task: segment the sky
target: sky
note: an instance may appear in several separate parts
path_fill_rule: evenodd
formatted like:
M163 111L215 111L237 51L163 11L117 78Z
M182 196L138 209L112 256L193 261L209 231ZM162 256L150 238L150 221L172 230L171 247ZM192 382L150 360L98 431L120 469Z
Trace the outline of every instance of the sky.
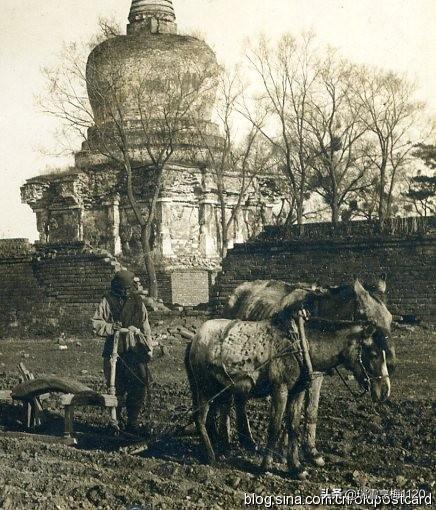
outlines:
M255 39L261 32L274 37L284 32L298 33L310 30L316 34L319 41L339 48L344 55L357 62L371 64L407 73L420 84L420 98L426 101L431 112L436 113L436 0L173 0L179 29L184 32L200 32L216 52L220 62L232 64L243 55L243 49L248 38ZM0 238L16 237L37 238L36 219L29 206L20 203L20 187L25 181L48 168L68 164L64 159L58 161L47 155L45 148L53 147L57 125L55 121L41 112L35 99L45 89L41 69L56 64L64 43L89 39L96 33L99 17L108 17L126 21L132 0L0 0Z

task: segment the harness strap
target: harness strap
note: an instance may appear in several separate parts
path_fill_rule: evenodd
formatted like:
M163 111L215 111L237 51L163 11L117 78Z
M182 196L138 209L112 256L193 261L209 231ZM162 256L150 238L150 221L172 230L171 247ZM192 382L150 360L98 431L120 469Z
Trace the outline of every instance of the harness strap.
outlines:
M302 351L304 364L307 370L309 381L313 376L313 368L312 361L310 355L310 349L308 341L305 332L304 321L305 313L303 309L298 313L297 324L298 330L301 348Z
M344 384L351 394L355 399L356 400L359 398L363 397L367 392L368 390L364 388L360 394L353 391L353 390L342 375L338 368L336 366L334 369Z

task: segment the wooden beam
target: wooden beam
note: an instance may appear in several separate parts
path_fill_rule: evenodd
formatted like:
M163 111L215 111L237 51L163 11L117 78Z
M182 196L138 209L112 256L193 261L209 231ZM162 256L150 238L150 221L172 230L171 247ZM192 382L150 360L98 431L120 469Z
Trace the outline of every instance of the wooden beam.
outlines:
M93 391L91 392L83 392L75 394L66 394L61 396L60 401L62 406L85 406L108 407L117 407L118 403L117 397L113 395L103 394L98 393Z
M18 385L13 388L13 398L20 400L29 400L42 394L54 392L65 393L71 393L92 392L93 390L87 386L71 379L59 377L48 376L46 377L41 377L34 379L28 380Z

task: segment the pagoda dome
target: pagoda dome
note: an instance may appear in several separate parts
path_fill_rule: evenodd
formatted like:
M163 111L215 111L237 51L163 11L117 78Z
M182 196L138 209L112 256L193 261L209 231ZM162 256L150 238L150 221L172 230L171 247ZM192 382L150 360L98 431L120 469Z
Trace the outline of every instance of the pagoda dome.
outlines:
M194 37L177 34L174 11L171 0L132 0L127 35L121 35L109 38L94 48L89 56L86 73L89 99L93 110L95 123L99 125L111 124L114 120L113 111L119 108L124 121L128 123L132 131L141 121L141 111L150 110L150 100L155 100L168 86L168 82L179 80L184 83L195 83L201 78L205 85L196 105L191 110L194 115L206 123L210 123L212 111L216 96L218 66L215 54L205 42Z

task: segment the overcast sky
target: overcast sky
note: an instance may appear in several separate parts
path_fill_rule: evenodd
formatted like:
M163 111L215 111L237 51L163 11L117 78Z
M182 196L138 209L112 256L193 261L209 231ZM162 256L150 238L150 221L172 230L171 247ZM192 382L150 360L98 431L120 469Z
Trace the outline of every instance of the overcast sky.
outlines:
M431 109L436 113L436 0L173 0L179 26L182 31L202 31L222 62L235 60L247 37L253 37L262 32L274 35L287 31L295 33L311 30L317 34L319 40L337 47L350 59L408 72L421 83L421 97L427 101ZM51 146L55 129L54 121L40 114L33 98L44 89L40 68L55 63L64 43L88 38L95 33L99 16L113 17L121 21L127 19L131 0L0 0L0 172L1 177L0 198L0 237L27 237L32 240L36 238L35 216L28 206L20 203L20 184L55 162L42 155L40 148Z

